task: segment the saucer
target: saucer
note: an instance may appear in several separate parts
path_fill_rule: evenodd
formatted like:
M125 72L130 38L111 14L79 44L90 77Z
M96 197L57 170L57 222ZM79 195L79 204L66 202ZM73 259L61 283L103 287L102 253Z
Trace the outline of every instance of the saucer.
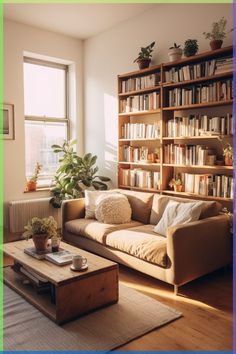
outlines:
M70 267L71 270L74 271L83 271L87 269L88 268L88 264L86 264L80 268L75 268L72 264Z

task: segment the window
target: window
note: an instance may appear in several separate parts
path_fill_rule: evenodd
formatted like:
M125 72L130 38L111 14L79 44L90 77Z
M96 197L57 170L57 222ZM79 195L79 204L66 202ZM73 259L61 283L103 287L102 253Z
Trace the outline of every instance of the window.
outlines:
M59 158L58 154L53 153L51 147L54 144L62 144L64 140L68 138L68 126L69 124L67 112L67 72L68 67L64 65L28 58L24 58L24 98L25 120L25 147L26 169L26 177L29 178L33 174L36 162L39 162L43 167L38 182L38 187L49 186L59 164Z

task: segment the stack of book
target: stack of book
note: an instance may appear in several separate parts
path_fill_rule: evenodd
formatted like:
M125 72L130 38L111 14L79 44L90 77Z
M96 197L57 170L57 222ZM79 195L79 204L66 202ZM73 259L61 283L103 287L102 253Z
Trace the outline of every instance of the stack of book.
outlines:
M204 196L209 196L233 199L233 177L224 175L201 174L197 174L181 173L181 179L183 182L185 192L190 193L196 194Z
M194 85L183 88L176 88L169 90L169 94L168 96L169 102L169 106L173 107L185 105L197 104L213 102L224 101L233 99L232 79L228 79L230 80L218 81L208 84Z
M160 84L160 73L154 73L149 75L138 77L132 77L128 79L122 81L121 86L121 92L123 93L145 89L151 88L156 86Z
M120 101L120 112L123 113L136 112L150 110L154 110L160 108L160 94L156 92L152 92L152 93L141 95L130 96Z
M144 161L143 162L148 160L148 148L144 146L140 147L135 147L127 145L125 145L121 147L121 152L123 157L123 161L130 162L135 162L139 163L140 161Z
M165 81L175 83L211 76L218 74L230 73L233 72L233 61L232 57L227 57L219 59L215 59L192 65L187 65L179 67L173 67L169 70L165 71Z
M170 164L185 165L187 166L194 165L202 166L207 165L213 165L209 160L209 156L217 156L214 150L210 149L206 146L200 145L169 144L164 146L164 163Z
M137 169L132 169L134 170L128 169L121 169L121 179L120 181L123 186L128 186L135 187L152 189L156 189L156 190L160 189L160 172L146 171L147 170Z
M233 119L232 114L228 114L225 116L219 117L210 117L206 115L190 115L186 117L175 117L166 123L167 131L167 137L189 137L207 135L233 135L234 128L233 123Z
M136 123L128 123L123 125L122 128L121 135L122 133L122 138L127 139L146 139L159 138L160 136L160 122L152 124Z

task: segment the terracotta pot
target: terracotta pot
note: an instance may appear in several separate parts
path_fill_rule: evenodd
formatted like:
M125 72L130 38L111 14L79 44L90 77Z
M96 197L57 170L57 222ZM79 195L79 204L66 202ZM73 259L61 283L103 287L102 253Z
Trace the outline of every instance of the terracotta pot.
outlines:
M37 253L41 253L45 251L46 251L47 248L48 236L45 232L45 234L37 234L32 236L33 241L35 246L36 252Z
M149 67L151 60L152 59L141 59L137 60L138 65L140 70L144 69Z
M176 61L181 59L182 55L182 49L180 48L172 48L174 49L170 49L168 53L169 59L171 62Z
M223 41L221 40L213 40L209 42L211 43L210 44L211 50L216 50L221 48L223 43Z
M226 156L224 157L225 165L226 166L232 166L233 164L233 162L232 157Z
M184 186L180 185L174 185L174 191L177 192L182 192L182 187Z
M27 191L36 191L37 183L32 181L28 181L27 184Z

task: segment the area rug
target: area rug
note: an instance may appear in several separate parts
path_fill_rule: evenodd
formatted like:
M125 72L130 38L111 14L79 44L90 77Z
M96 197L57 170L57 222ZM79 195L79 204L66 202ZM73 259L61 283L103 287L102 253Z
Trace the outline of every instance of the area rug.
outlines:
M57 325L46 317L33 306L26 301L18 294L6 286L4 286L4 350L19 350L23 351L30 350L91 350L109 351L123 345L128 342L170 322L180 317L181 313L171 308L166 306L155 300L125 286L120 285L120 298L118 303L96 311L92 313L77 319L62 326Z

